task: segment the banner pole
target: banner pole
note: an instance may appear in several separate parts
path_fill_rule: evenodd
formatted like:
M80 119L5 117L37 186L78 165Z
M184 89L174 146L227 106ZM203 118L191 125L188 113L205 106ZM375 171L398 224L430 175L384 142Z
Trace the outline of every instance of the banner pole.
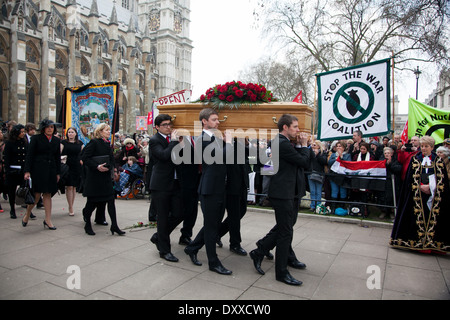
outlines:
M314 125L316 120L316 116L317 102L317 70L316 68L315 77L315 81L314 98L314 107L312 123L312 135L314 135L314 131L315 127Z
M392 123L393 139L395 135L395 92L394 75L394 71L395 63L394 56L394 52L392 52L392 61L391 65L392 71L391 70L392 76Z

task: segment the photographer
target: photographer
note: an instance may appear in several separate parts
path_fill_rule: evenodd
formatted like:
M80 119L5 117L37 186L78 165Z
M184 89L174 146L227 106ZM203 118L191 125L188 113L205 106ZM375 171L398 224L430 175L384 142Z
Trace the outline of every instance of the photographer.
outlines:
M402 181L404 181L406 174L411 158L419 152L420 152L420 142L419 137L415 136L413 136L410 140L410 142L402 146L400 150L399 149L397 155L398 161L402 166L402 176L401 174Z

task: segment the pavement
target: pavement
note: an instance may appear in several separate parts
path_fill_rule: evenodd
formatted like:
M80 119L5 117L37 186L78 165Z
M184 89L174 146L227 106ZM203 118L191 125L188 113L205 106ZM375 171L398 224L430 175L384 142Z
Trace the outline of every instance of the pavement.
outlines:
M64 195L55 195L53 202L52 222L58 229L54 231L43 228L44 209L34 209L37 220L30 220L27 227L22 227L21 219L26 210L16 206L17 220L10 219L8 202L4 200L0 201L5 211L0 216L0 300L171 300L175 301L240 300L410 300L418 299L450 300L450 256L427 255L390 248L388 244L392 224L388 223L310 214L299 214L292 245L299 259L308 266L305 270L289 269L292 275L303 282L302 286L290 286L275 280L274 261L264 260L262 266L265 276L257 273L249 256L239 256L229 251L227 234L222 240L225 246L216 249L224 266L233 271L232 276L223 276L208 270L205 249L199 251L198 258L204 265L195 267L184 252L184 246L178 244L179 228L172 233L172 252L180 261L176 263L168 262L159 257L158 251L148 240L157 229L141 228L126 229L140 222L147 223L149 200L116 200L119 226L127 232L125 236L110 235L109 227L94 225L95 236L89 236L84 233L81 211L86 200L77 193L74 217L69 216ZM250 208L242 220L242 247L249 252L255 248L255 242L267 233L274 224L273 210ZM202 226L202 215L200 211L194 233Z

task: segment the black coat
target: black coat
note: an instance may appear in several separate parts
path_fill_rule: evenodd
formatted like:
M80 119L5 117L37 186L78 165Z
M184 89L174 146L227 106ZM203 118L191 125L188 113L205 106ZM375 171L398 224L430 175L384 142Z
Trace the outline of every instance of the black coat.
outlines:
M110 200L114 197L114 193L112 179L112 173L114 169L114 158L112 149L109 143L101 139L92 139L83 150L82 155L83 166L85 167L85 175L83 191L83 196L87 197L89 201L98 202L102 202ZM92 158L98 156L104 156L109 154L110 162L109 160L110 170L106 172L101 172L97 169L98 163Z
M9 140L6 142L3 154L4 166L5 166L4 170L6 174L12 173L20 171L21 175L25 172L23 171L25 164L26 156L28 148L28 143L23 139L19 139L14 141ZM10 167L13 166L20 166L22 169L15 169Z
M150 181L150 189L160 191L171 191L174 186L175 171L177 166L172 162L171 157L172 149L180 142L176 141L171 141L169 144L167 141L161 134L158 133L150 138L149 144L149 148L152 154L152 158L155 162L152 169L152 173Z
M31 140L28 149L25 165L25 172L30 172L32 183L33 192L46 193L56 193L58 190L57 179L57 175L60 175L61 171L60 146L60 139L54 135L50 142L44 134L39 134L31 137Z
M207 133L203 132L196 143L196 148L201 146L202 150L202 174L200 179L198 191L199 195L224 195L226 188L226 176L227 172L226 159L227 153L231 154L232 145L225 143L221 139L217 139L214 137L210 138Z
M293 199L296 197L303 197L306 193L306 187L304 175L304 169L309 168L310 156L310 152L309 148L295 148L287 138L280 133L277 138L279 143L278 162L278 170L275 175L271 176L268 194L269 198L286 199ZM276 162L274 146L276 141L272 141L273 162Z

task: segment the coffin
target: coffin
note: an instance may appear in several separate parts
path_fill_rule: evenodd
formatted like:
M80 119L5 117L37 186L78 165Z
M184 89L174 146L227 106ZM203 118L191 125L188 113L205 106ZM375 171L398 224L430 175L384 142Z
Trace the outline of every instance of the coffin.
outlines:
M219 118L221 122L219 129L223 131L230 129L234 132L234 136L242 137L251 135L254 131L257 133L266 130L272 137L278 133L277 122L281 115L288 113L297 116L299 125L300 131L304 132L311 133L312 119L314 109L308 105L291 102L273 102L263 104L248 106L242 106L237 109L230 109L226 108L219 110ZM199 118L199 114L202 109L208 106L201 103L192 103L190 104L166 105L158 107L160 114L168 114L172 116L173 128L178 130L181 135L192 135L197 136L201 134L202 128Z

